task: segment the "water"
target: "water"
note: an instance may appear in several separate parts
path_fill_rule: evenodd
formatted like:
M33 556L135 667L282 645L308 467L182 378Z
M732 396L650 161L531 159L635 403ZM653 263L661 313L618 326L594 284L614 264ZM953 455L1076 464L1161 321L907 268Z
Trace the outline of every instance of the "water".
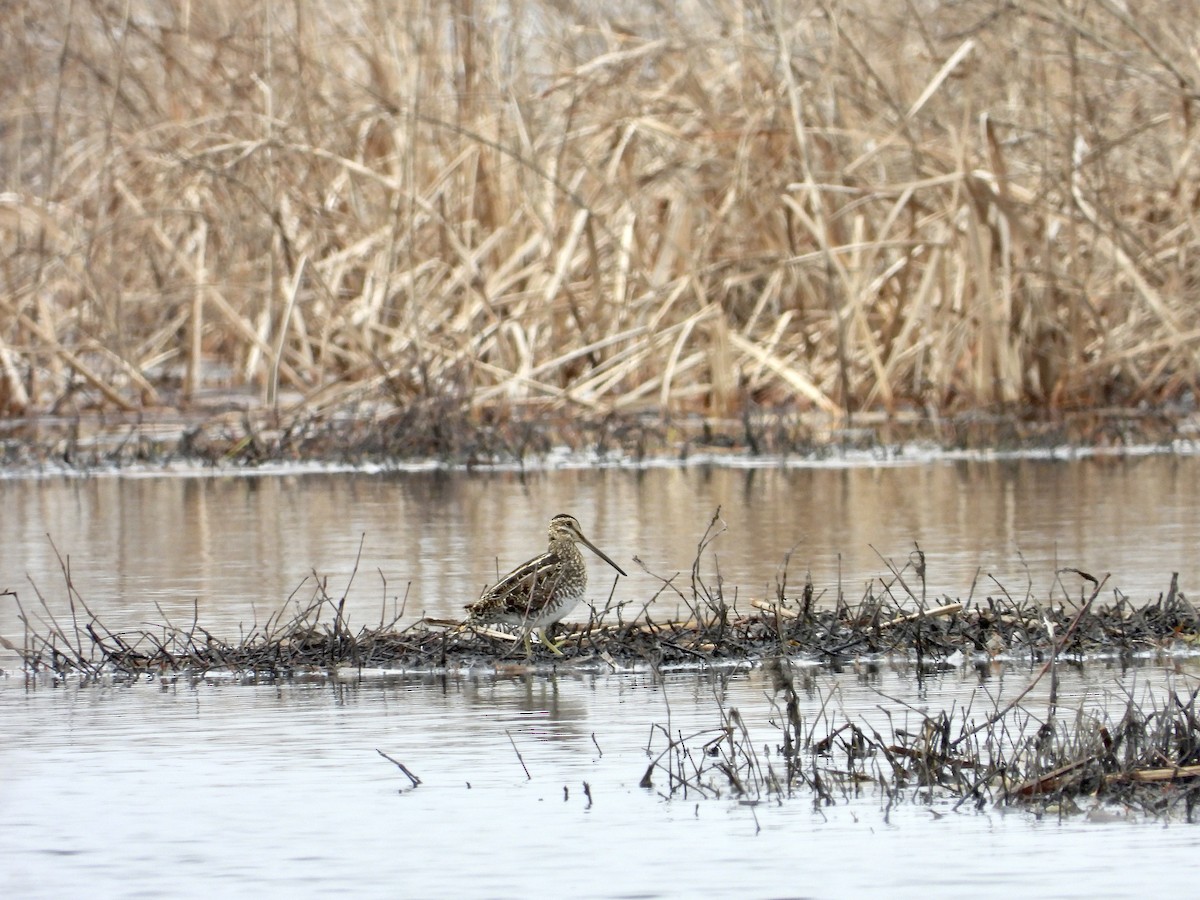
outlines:
M754 671L718 680L694 676L621 676L500 679L413 678L387 683L263 686L211 683L23 690L13 683L0 687L0 714L6 735L0 754L0 886L6 896L52 897L87 889L92 896L319 896L335 891L360 896L524 897L543 889L579 897L730 896L850 896L883 890L888 896L977 895L1131 896L1152 872L1156 894L1182 897L1194 889L1196 832L1191 826L1142 823L1108 816L1037 821L1024 812L954 810L949 802L903 804L887 812L875 794L817 810L806 795L749 808L733 799L671 800L640 786L651 725L665 722L681 732L718 725L717 697L742 711L758 744L773 741L766 678ZM934 709L964 702L977 687L974 671L952 672L917 692L907 671L815 675L816 690L802 698L802 713L810 718L829 705L878 722L882 704L903 715L894 699ZM1065 675L1064 704L1124 704L1112 687L1121 674L1099 666ZM1139 669L1137 692L1196 685L1200 669ZM1029 673L1013 669L987 687L999 701L1022 687ZM422 781L416 789L377 749L402 762Z
M255 685L220 679L122 685L25 685L8 656L0 682L0 897L201 895L524 896L546 891L583 897L712 896L980 895L1121 896L1143 890L1148 877L1162 895L1191 895L1198 873L1192 826L1139 822L1120 812L1038 821L1023 812L956 810L945 800L886 809L875 793L817 810L807 796L749 807L729 798L680 801L640 787L653 724L684 730L716 727L719 701L742 711L759 746L775 739L768 681L760 671L711 676L606 675L497 678L405 676L313 684ZM702 575L741 601L771 593L783 556L790 551L789 585L811 570L817 589L857 596L867 581L888 572L880 554L902 566L915 540L928 552L930 595L979 596L999 590L1078 591L1078 582L1055 587L1054 568L1070 564L1103 575L1137 600L1156 596L1176 570L1185 593L1198 584L1199 459L1148 456L1131 460L964 462L870 468L571 470L531 473L284 474L267 477L98 477L0 480L0 585L36 611L35 584L57 616L67 608L56 545L82 597L108 624L123 625L193 617L224 635L273 612L314 569L339 597L358 562L348 607L353 621L366 624L406 602L405 623L422 614L453 616L496 574L541 549L549 515L572 511L592 538L632 573L615 594L634 611L676 572L685 590L697 544L718 505L727 530L701 562ZM814 675L803 714L829 709L860 722L974 702L979 709L1023 688L1031 673L1020 666L982 674L969 666L920 685L903 665ZM1064 674L1062 703L1088 710L1195 689L1200 670L1188 661L1125 672L1101 661ZM0 634L19 643L21 627L11 597L0 597ZM592 597L604 597L612 580L599 560L591 566ZM417 789L377 749L397 759L423 780ZM1027 702L1040 715L1047 698L1036 690Z
M718 506L727 529L703 561L701 575L713 585L719 571L728 598L773 597L786 554L791 554L786 577L794 595L808 571L827 599L841 590L855 600L873 577L889 574L885 558L900 568L918 543L927 554L929 595L959 597L1023 591L1029 581L1041 598L1055 589L1055 570L1068 565L1111 578L1110 583L1140 602L1165 591L1175 570L1185 592L1200 583L1195 537L1200 531L1200 458L1154 456L1122 460L962 462L868 468L564 470L526 474L368 474L0 480L5 540L0 545L0 589L16 590L27 607L35 600L31 580L58 612L66 606L58 553L69 558L73 581L85 601L108 622L128 627L163 617L188 622L195 612L211 627L230 633L275 611L315 570L339 596L359 562L348 608L355 623L375 622L407 601L406 613L454 617L497 575L545 548L546 522L560 510L578 515L587 535L630 573L613 597L635 612L673 576L686 595L697 544ZM593 558L591 597L602 604L615 573ZM14 604L0 597L0 635L20 640ZM670 615L681 605L669 589L659 601ZM1080 581L1068 575L1060 589L1079 594Z

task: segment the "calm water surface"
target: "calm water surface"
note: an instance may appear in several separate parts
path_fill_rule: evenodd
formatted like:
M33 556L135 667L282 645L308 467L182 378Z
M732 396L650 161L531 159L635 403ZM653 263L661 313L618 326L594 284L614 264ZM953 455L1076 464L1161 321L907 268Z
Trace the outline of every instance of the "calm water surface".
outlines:
M86 687L24 684L8 656L0 682L0 897L205 895L526 896L549 889L562 896L846 896L873 891L891 895L1122 896L1145 890L1149 873L1159 896L1190 896L1198 876L1196 828L1086 816L1038 822L1025 813L954 810L944 801L886 810L874 794L818 810L807 797L749 808L732 800L672 801L640 786L652 724L684 731L719 724L718 701L741 709L759 745L774 745L769 688L757 670L717 677L628 675L509 678L409 677L356 683L270 686L210 682ZM229 636L276 610L315 571L339 597L362 550L348 606L352 621L365 625L405 604L405 623L424 613L452 617L496 574L542 549L549 515L572 511L592 538L631 573L614 595L633 613L673 574L686 586L698 541L718 505L727 529L701 562L702 577L741 601L771 593L789 550L788 584L798 585L809 570L818 591L855 597L888 569L880 555L902 567L915 541L927 552L931 595L982 596L999 590L1079 593L1078 581L1055 586L1054 568L1073 565L1103 575L1136 601L1158 596L1175 570L1186 593L1199 584L1200 460L1186 456L1122 460L969 462L867 468L578 470L467 475L426 473L0 479L0 590L15 590L28 611L38 612L37 589L57 616L67 609L57 546L83 599L113 627L192 617ZM1023 688L1030 673L1018 667L987 677L968 667L919 686L904 668L815 674L804 714L831 708L859 721L974 702L978 708ZM1088 710L1195 688L1198 668L1186 663L1125 673L1100 662L1067 674L1063 702ZM19 643L22 630L12 597L0 598L0 634ZM613 582L598 559L591 569L593 599L603 600ZM416 790L376 749L398 758L423 780Z
M1016 595L1031 583L1037 596L1078 594L1081 582L1068 576L1056 591L1054 570L1065 565L1112 577L1109 584L1141 602L1165 591L1175 571L1185 592L1200 589L1200 457L1154 456L1122 460L965 462L867 468L708 468L563 470L525 474L414 473L188 477L109 477L0 480L4 533L0 549L0 589L15 589L27 607L35 603L34 584L55 610L65 609L64 579L56 552L69 560L73 582L83 598L106 622L129 625L161 620L156 604L173 620L188 621L196 610L209 627L235 631L277 610L291 593L307 600L314 571L340 596L358 559L358 571L348 606L353 622L370 623L407 600L406 613L455 617L495 576L544 549L546 523L558 511L575 513L589 536L630 573L613 596L633 613L672 576L687 591L697 544L718 506L726 529L702 561L701 574L711 586L720 575L728 599L773 596L788 553L787 580L795 593L808 573L824 596L860 597L871 579L889 574L885 559L902 568L916 543L927 553L929 592L963 598L997 592L1000 584ZM593 558L590 597L603 604L615 573ZM0 635L19 640L15 605L0 598ZM671 613L680 605L668 590L660 601Z
M1198 872L1196 827L1086 816L1038 821L1024 812L957 810L946 801L904 803L888 812L876 794L817 809L807 795L750 808L733 799L673 800L637 785L648 764L646 748L654 722L684 733L719 724L717 699L742 711L756 744L775 746L766 678L753 671L722 679L688 676L535 677L481 681L425 678L370 684L277 687L225 684L24 689L11 682L0 687L5 736L0 755L0 884L6 897L62 897L86 888L91 896L312 896L529 897L553 883L555 896L640 897L693 895L843 897L875 892L888 896L1134 896L1152 875L1155 896L1190 896ZM881 722L884 706L903 716L897 700L927 709L962 705L980 690L975 671L953 672L917 690L909 672L817 673L801 713ZM1087 710L1125 704L1120 682L1140 697L1195 687L1200 670L1140 669L1136 678L1099 666L1065 675L1063 703ZM1012 670L986 684L991 698L1001 701L1024 685L1028 671ZM398 759L423 781L416 789L377 749ZM1044 696L1034 695L1030 707L1044 710Z

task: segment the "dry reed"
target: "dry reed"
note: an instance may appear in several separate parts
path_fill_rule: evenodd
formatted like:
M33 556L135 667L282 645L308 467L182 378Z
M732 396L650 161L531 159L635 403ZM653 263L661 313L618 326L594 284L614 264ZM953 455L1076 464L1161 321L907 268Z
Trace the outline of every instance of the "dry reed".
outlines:
M6 100L0 147L0 406L2 414L254 410L285 430L346 414L425 430L449 408L463 423L624 415L735 417L750 410L812 412L836 421L861 410L942 415L975 409L1052 411L1185 400L1195 390L1200 314L1194 301L1200 163L1193 149L1200 74L1192 45L1200 10L1177 0L1128 5L992 2L685 4L315 3L20 0L0 11L0 85Z

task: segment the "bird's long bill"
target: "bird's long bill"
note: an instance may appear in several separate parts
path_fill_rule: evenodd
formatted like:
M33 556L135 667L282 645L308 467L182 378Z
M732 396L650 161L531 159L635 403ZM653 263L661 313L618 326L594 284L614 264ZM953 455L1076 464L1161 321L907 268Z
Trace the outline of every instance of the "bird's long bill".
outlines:
M626 572L601 550L580 534L578 538L591 550L611 566L623 576L628 577Z

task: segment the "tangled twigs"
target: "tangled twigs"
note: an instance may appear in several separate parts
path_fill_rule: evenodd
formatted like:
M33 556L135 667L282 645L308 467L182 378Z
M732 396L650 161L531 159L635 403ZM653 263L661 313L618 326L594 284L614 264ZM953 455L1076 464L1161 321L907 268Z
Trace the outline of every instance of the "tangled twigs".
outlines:
M828 700L807 716L801 714L787 661L774 661L772 671L776 689L784 695L787 713L769 717L775 745L753 732L739 712L718 704L718 725L684 737L656 724L648 750L654 754L640 785L657 789L669 800L733 795L744 800L789 799L806 794L819 806L858 796L864 785L874 786L888 808L907 799L931 803L939 798L959 804L1002 804L1067 814L1081 801L1112 804L1158 817L1180 811L1191 822L1200 803L1200 727L1196 717L1199 689L1183 695L1173 693L1162 709L1129 704L1117 721L1108 714L1079 714L1070 725L1040 722L1011 703L977 724L960 711L921 714L916 726L892 724L882 730L830 712ZM656 754L653 739L661 735L667 742ZM782 757L782 775L772 765Z
M962 609L956 601L922 613L893 615L891 601L867 596L858 606L812 610L807 617L790 616L791 609L769 606L744 615L731 605L724 619L691 617L683 621L653 621L565 626L559 658L536 644L529 663L688 666L762 660L782 653L834 661L847 655L912 654L921 643L924 665L952 658L989 657L998 651L1044 661L1026 689L1030 690L1050 671L1052 660L1068 655L1132 652L1149 648L1193 650L1200 634L1200 617L1180 595L1171 608L1157 603L1132 612L1121 605L1098 606L1098 588L1081 608L1072 612L1056 607L1036 609L991 599L988 605ZM121 631L110 630L88 606L73 625L48 614L36 618L23 609L15 592L10 592L26 630L25 644L17 649L30 671L90 675L166 671L203 673L214 669L274 675L348 667L412 669L467 667L512 658L514 635L493 629L462 629L448 620L354 628L350 623L347 597L331 598L318 583L311 600L295 605L291 617L282 610L235 641L225 641L196 621Z

